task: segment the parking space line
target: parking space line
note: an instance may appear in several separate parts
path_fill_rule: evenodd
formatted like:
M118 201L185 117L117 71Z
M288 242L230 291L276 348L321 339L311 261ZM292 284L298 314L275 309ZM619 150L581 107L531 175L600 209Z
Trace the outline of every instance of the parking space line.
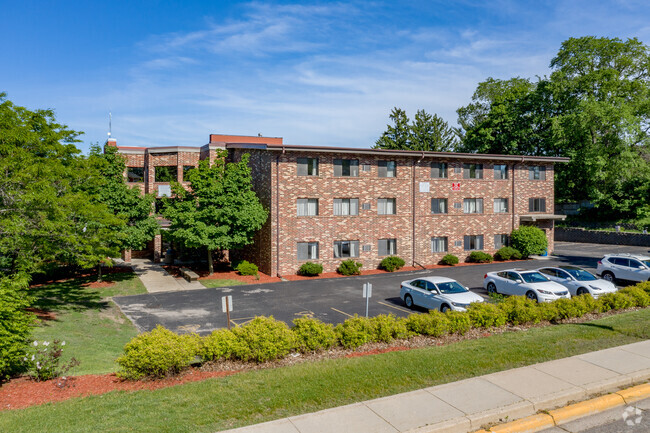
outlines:
M408 314L412 313L412 311L399 307L389 304L379 301L378 302L379 304L395 309L403 312L410 313Z
M331 309L348 317L353 317L353 316L349 314L332 307L331 308Z
M230 322L235 325L238 326L244 325L245 324L253 320L256 317L247 317L243 318L235 318L237 319L231 318ZM239 322L239 321L244 321L240 323Z

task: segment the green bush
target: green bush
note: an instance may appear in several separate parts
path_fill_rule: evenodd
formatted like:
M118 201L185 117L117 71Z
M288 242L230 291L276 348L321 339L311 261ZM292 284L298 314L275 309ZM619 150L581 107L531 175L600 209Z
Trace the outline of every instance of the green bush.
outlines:
M538 323L541 319L541 310L538 306L538 304L522 296L510 296L498 305L505 313L508 319L508 322L514 325L533 323Z
M646 291L641 288L637 286L633 286L620 290L619 293L623 293L633 299L635 306L640 307L647 307L650 303L650 295Z
M454 311L448 311L446 314L449 321L449 332L458 334L463 335L469 331L472 327L472 323L469 314L464 312Z
M338 339L336 334L332 325L324 323L318 319L305 317L292 320L294 325L291 329L295 336L296 343L296 347L301 353L310 352L324 349L328 349L336 344Z
M216 361L222 359L233 359L236 353L240 352L244 349L238 347L242 343L231 330L226 329L214 330L210 335L203 337L200 349L199 354L204 361Z
M359 275L361 272L362 263L350 259L341 262L338 268L337 267L337 272L343 275L349 276L352 275Z
M401 258L397 256L389 256L382 259L379 267L389 272L392 272L401 268L405 265L405 261Z
M467 261L471 263L489 263L493 261L493 257L489 254L481 251L472 251L468 257Z
M11 277L0 277L0 382L24 370L23 359L25 355L29 338L34 320L34 315L24 310L31 304L31 299L28 295L28 279L26 275Z
M504 246L497 251L494 256L494 259L499 261L512 260L518 260L522 258L522 254L516 249L508 246Z
M370 319L356 315L355 316L347 319L342 323L337 325L334 329L337 335L340 345L346 348L356 348L374 340L375 336L375 327Z
M138 335L125 345L124 354L116 360L121 369L117 376L127 379L139 379L145 377L160 378L178 373L189 365L200 351L200 347L197 337L192 335L179 335L158 325L153 331Z
M471 322L474 327L480 328L499 327L505 325L507 317L505 312L495 304L487 302L475 302L470 304L467 310Z
M407 329L417 334L438 337L444 335L449 332L449 327L450 325L448 317L444 314L436 310L432 310L427 314L411 314L406 320Z
M581 310L580 306L572 299L561 298L553 302L553 303L557 309L557 319L562 320L570 318L580 317L585 314Z
M643 290L647 293L650 293L650 281L645 281L647 282L641 282L637 284L634 286L633 287L639 288Z
M389 315L379 315L371 318L370 321L374 329L373 341L389 342L395 339L402 339L407 338L413 333L410 333L406 325L406 319L398 318L391 314Z
M240 359L246 361L264 362L284 357L292 351L295 347L295 338L294 334L284 322L276 320L271 316L268 317L258 316L244 326L234 328L232 331L239 341L235 348L235 356Z
M258 266L245 260L244 260L237 264L237 265L235 269L240 275L258 275Z
M541 303L537 304L540 314L540 319L545 321L556 322L559 320L560 313L559 312L558 307L555 302L550 302L546 303Z
M572 300L577 306L581 312L581 316L589 313L600 312L600 303L589 294L585 294L579 296L573 297Z
M302 264L298 271L298 275L307 276L316 276L320 275L323 271L323 267L321 264L308 262Z
M531 255L542 254L546 251L548 244L544 231L537 227L531 226L520 226L519 228L511 232L510 239L512 247L519 251L523 257L528 257Z
M611 310L617 310L629 308L634 306L635 302L634 298L633 298L625 293L619 292L605 294L599 298L599 300L602 306L602 311L605 312Z
M440 260L440 264L444 265L453 266L459 263L459 258L456 256L451 254L447 254Z

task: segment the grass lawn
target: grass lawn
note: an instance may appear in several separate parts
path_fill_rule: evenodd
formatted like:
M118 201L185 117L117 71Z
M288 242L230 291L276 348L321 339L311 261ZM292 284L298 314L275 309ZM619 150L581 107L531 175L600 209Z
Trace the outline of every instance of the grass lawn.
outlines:
M230 286L250 284L245 282L231 279L203 279L198 281L207 288L225 287Z
M356 358L329 360L268 370L260 370L153 391L116 392L21 410L0 412L0 431L25 432L107 432L212 432L324 409L455 381L462 379L643 340L650 338L650 308L636 312L622 314L582 324L560 325L509 333L442 346Z
M32 288L30 293L37 298L34 307L43 310L53 312L55 316L54 320L43 320L33 331L32 338L40 341L57 339L65 341L64 358L75 357L81 364L68 373L73 375L109 373L116 370L115 359L120 355L125 344L137 334L135 327L119 310L116 305L107 298L111 296L147 293L137 275L128 273L108 274L103 280L116 282L113 286L104 288L84 288L83 284L95 281L94 277L81 278Z

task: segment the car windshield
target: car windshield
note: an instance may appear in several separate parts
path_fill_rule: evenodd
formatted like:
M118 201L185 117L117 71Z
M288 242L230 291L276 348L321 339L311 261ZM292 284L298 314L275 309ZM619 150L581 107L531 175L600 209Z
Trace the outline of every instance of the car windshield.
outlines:
M460 293L467 292L467 289L457 282L454 281L452 282L436 283L437 286L441 293L442 294L447 294Z
M650 259L648 260L642 260L642 262L646 265L644 266L650 267Z
M550 281L547 277L542 274L538 272L529 272L527 273L522 273L520 274L523 279L526 283L538 283Z
M589 272L582 269L576 268L563 268L563 270L567 272L577 280L580 281L592 281L597 280L597 278Z

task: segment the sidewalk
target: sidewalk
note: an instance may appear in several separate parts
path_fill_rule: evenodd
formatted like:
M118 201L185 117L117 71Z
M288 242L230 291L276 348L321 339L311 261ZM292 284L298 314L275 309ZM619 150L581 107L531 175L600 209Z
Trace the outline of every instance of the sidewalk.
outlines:
M146 288L149 293L160 292L165 292L195 289L206 289L199 281L189 282L182 278L176 278L171 275L159 264L154 263L150 260L146 259L132 259L131 266Z
M616 390L650 379L650 340L473 378L461 381L396 395L241 428L228 431L234 433L355 433L408 432L412 433L439 432L474 432L487 424L509 421L587 398L592 395Z

